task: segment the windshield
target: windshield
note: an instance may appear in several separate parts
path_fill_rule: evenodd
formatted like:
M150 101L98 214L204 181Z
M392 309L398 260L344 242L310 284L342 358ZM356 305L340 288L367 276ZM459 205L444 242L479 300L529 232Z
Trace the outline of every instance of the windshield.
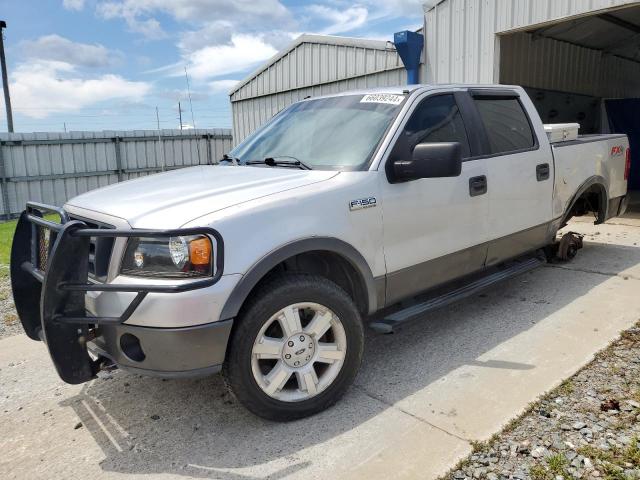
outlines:
M335 169L354 170L362 167L368 163L384 133L398 112L405 97L401 95L385 94L361 94L324 98L296 103L277 115L263 127L236 147L230 154L241 163L263 161L268 158L274 159L280 163L298 161L312 169Z

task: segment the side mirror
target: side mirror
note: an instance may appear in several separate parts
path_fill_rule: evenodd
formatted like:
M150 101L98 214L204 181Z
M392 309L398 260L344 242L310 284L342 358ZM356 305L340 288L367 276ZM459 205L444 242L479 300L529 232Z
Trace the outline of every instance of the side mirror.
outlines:
M461 175L462 163L462 151L460 143L456 142L440 142L436 143L423 143L416 145L413 151L412 160L408 161L404 160L396 160L393 165L393 170L395 181L405 181L424 178L455 177Z

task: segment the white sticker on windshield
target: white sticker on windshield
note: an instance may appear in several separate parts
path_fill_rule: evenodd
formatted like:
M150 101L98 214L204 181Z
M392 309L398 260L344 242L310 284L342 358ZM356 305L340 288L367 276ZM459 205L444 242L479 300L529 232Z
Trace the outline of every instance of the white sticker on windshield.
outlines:
M394 105L398 105L404 100L404 96L400 95L391 94L385 93L378 93L374 94L367 94L361 99L360 103L381 103Z

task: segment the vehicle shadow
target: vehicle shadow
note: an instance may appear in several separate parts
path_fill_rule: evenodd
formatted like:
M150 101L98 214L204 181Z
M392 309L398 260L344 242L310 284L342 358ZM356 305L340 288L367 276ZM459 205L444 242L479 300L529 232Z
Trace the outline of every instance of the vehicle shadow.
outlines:
M354 386L336 406L309 419L287 423L273 423L258 418L249 413L228 394L220 376L197 380L161 380L116 371L85 385L80 394L62 403L74 410L104 452L105 458L101 463L102 470L127 474L164 473L194 477L240 479L251 478L250 468L275 462L263 471L271 478L281 478L306 469L312 461L300 452L351 431L384 412L397 402L427 387L461 366L467 365L508 370L530 370L537 367L525 359L480 361L478 357L527 330L619 273L631 271L640 272L640 248L587 242L575 262L565 268L543 267L493 287L483 293L432 313L422 321L415 322L392 335L378 335L367 331L363 364ZM597 273L589 266L596 257L598 264L608 265L607 273Z

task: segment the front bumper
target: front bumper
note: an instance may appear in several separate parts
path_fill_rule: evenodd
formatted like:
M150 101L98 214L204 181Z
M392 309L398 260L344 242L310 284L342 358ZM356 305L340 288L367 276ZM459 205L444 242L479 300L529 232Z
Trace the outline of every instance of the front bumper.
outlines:
M102 335L87 344L88 348L96 357L106 357L123 369L142 374L167 378L182 377L197 377L219 372L224 361L227 343L232 327L232 320L225 320L197 326L178 328L156 328L126 325L128 324L101 326Z
M223 275L224 250L223 239L216 230L209 228L194 228L174 230L147 230L91 229L83 221L71 220L63 210L42 204L28 203L18 222L11 251L11 279L16 309L26 333L31 339L44 341L59 375L65 382L75 384L90 380L106 364L102 354L97 360L92 359L86 348L90 342L98 351L102 345L103 354L116 361L125 359L125 364L134 361L122 348L122 337L131 340L126 329L131 327L122 324L136 311L148 293L172 294L206 288L218 282ZM97 283L89 281L90 238L109 237L113 238L144 236L165 237L196 234L207 234L216 241L215 274L209 278L170 284L153 284ZM155 367L169 364L174 372L213 368L220 363L218 355L203 356L204 345L194 341L195 332L185 333L189 329L147 329L143 329L144 346L153 354L137 361L140 367L153 371ZM130 292L136 295L119 316L95 316L87 313L85 297L88 292ZM215 343L220 343L219 338L224 339L225 347L231 323L211 329ZM162 350L152 344L156 340L173 354L168 363L161 360ZM45 220L42 215L52 211L60 216L60 224ZM175 363L175 356L181 348L185 358L193 354L193 359ZM179 330L177 345L170 345L169 339ZM214 363L202 364L206 360Z

